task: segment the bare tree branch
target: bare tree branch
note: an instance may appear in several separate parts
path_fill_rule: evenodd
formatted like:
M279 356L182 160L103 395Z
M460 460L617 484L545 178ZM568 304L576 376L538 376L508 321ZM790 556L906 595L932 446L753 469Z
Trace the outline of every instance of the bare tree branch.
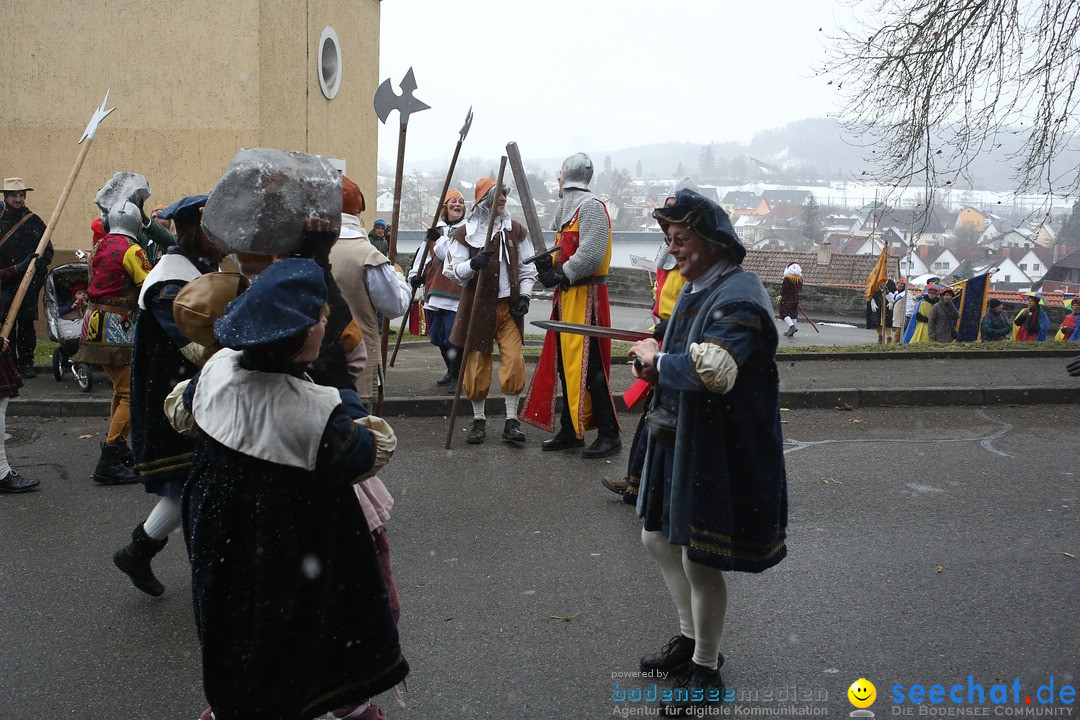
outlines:
M1007 156L1013 165L1016 193L1037 191L1075 196L1080 190L1080 165L1062 160L1064 153L1075 151L1080 114L1075 111L1077 83L1080 78L1080 0L873 0L868 19L840 34L823 70L839 87L844 103L841 115L845 129L868 150L875 169L865 174L881 184L903 188L921 182L930 203L937 187L952 185L962 178L969 181L971 163L982 154L998 148L1012 136L1023 144Z

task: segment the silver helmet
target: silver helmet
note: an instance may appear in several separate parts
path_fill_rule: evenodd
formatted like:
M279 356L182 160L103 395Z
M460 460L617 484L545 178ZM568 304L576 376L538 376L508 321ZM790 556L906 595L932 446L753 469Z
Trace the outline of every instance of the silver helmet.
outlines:
M123 235L133 239L137 238L142 227L143 221L142 213L138 206L129 201L123 201L113 206L106 215L106 223L110 234Z
M562 177L562 188L587 190L593 175L594 167L590 157L584 153L577 153L565 159L560 170Z

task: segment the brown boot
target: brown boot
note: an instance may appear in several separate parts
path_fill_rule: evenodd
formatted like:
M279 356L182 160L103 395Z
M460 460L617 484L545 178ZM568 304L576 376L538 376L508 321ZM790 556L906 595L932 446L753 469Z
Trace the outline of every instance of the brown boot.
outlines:
M626 491L628 484L627 477L617 478L606 476L602 480L602 485L613 493L620 494Z

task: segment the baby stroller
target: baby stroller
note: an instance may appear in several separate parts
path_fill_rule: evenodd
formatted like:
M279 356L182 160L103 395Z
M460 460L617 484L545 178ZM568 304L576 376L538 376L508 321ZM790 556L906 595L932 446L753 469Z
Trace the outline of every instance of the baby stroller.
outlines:
M91 392L93 383L90 365L80 362L73 362L71 358L78 350L82 324L81 319L62 318L60 314L60 308L70 303L74 294L73 287L79 285L85 288L88 276L88 263L73 262L59 265L51 269L46 277L43 296L43 304L49 332L49 338L60 345L52 354L52 367L55 380L59 382L63 381L66 367L70 370L82 392Z

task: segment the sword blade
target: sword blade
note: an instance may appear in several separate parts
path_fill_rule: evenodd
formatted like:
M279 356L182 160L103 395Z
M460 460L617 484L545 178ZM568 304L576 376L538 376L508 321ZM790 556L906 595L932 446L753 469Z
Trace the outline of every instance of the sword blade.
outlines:
M546 330L564 333L582 335L604 339L634 341L653 338L652 332L623 329L549 320L533 320L531 324Z

